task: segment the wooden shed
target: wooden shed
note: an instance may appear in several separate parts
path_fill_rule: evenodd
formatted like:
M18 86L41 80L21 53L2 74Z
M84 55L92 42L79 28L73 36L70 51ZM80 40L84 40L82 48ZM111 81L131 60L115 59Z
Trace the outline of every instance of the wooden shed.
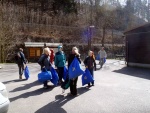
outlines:
M29 62L37 62L37 61L41 55L43 51L44 46L45 47L49 47L49 48L54 50L54 52L57 52L58 49L56 48L60 45L62 45L62 43L50 43L36 42L25 42L24 45L25 43L26 57L27 58Z
M124 33L126 38L126 58L127 66L131 66L142 67L150 68L150 23L143 25L132 29L127 31Z

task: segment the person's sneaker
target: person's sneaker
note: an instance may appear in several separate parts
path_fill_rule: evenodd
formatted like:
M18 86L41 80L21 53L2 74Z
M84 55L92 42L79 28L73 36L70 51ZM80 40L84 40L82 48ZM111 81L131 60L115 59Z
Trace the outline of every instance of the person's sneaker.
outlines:
M58 81L58 85L62 85L63 82L62 81Z
M89 88L92 86L90 85L86 86Z
M73 94L72 93L68 93L69 96L73 96Z
M72 95L74 96L79 96L78 92L77 94Z
M19 79L22 80L22 76L19 76Z
M45 86L42 88L47 89L48 89L48 86Z
M62 94L65 93L65 89L62 89Z

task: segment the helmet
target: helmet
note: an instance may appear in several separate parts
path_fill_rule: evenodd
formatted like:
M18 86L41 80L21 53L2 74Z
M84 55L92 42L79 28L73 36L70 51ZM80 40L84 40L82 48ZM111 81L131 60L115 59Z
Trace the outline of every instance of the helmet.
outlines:
M59 44L58 49L63 47L60 45Z

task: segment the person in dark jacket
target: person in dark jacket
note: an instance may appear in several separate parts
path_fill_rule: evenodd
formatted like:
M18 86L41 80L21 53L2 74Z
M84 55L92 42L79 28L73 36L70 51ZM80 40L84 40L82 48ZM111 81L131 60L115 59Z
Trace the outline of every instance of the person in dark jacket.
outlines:
M58 46L58 51L55 55L55 66L58 70L59 82L59 84L62 84L62 80L64 71L64 67L66 64L66 57L63 51L62 50L62 46Z
M19 70L19 79L23 79L22 78L24 67L24 63L26 66L25 54L24 56L23 49L21 48L19 48L19 53L18 51L16 58L17 56L17 62Z
M84 61L85 67L88 68L88 69L90 72L92 76L93 78L94 76L94 68L96 72L96 64L94 55L93 51L89 51L88 56ZM92 82L92 86L94 86L94 82ZM90 87L90 83L89 82L88 87Z
M70 66L75 57L77 58L80 64L81 64L80 54L79 53L77 47L73 47L72 49L72 53L69 55L68 60L68 70ZM70 82L70 91L71 95L75 95L73 96L77 95L77 83L78 77L71 79Z
M50 71L51 66L50 59L50 53L51 53L49 49L50 48L44 48L43 50L43 54L41 56L38 61L38 63L41 67L41 71L45 71L45 69L48 71ZM43 88L47 89L48 87L48 81L46 81L43 83L44 87Z

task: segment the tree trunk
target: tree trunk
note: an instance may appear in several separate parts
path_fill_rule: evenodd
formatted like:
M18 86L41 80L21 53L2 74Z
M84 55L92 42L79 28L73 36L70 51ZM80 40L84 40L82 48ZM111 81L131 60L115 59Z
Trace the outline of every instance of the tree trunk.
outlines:
M107 28L103 27L103 35L101 43L102 43L102 46L104 46L105 40L106 29Z
M2 52L1 43L1 39L0 40L0 64L2 61ZM1 35L0 37L1 38Z
M4 53L3 44L1 44L1 63L4 63Z
M112 28L112 59L114 55L114 32Z

